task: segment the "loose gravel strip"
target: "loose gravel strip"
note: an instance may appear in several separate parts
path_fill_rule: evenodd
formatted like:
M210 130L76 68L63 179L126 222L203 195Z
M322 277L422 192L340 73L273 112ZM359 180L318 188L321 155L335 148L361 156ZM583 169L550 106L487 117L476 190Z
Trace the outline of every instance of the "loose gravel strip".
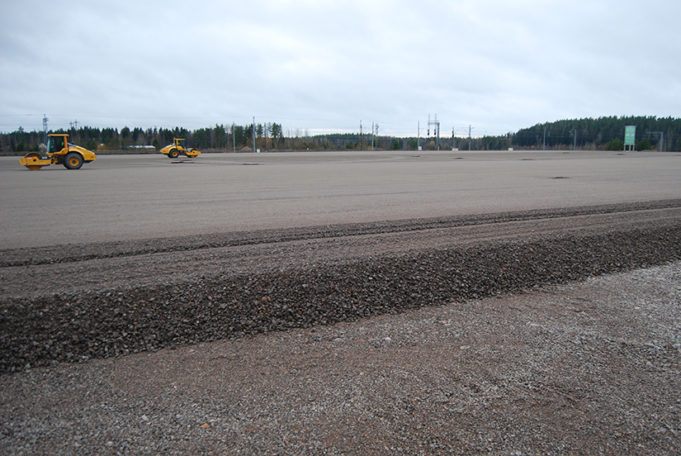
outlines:
M0 300L7 298L34 298L59 294L75 294L90 291L114 290L203 281L208 277L220 277L224 281L227 276L259 274L312 268L322 265L347 264L370 258L395 257L426 250L451 250L493 242L532 241L560 238L567 234L583 236L617 231L678 226L681 222L681 208L672 208L511 221L409 231L401 231L402 225L398 224L395 231L374 234L350 235L220 247L171 252L163 252L37 265L0 267Z
M545 240L501 242L450 249L418 250L393 257L363 258L344 264L322 264L290 270L207 277L199 281L110 290L96 290L72 294L64 293L34 298L7 298L1 303L0 328L0 372L12 372L24 368L113 356L264 332L354 320L368 316L400 312L408 309L500 294L554 283L558 283L681 259L681 224L582 236L575 234Z

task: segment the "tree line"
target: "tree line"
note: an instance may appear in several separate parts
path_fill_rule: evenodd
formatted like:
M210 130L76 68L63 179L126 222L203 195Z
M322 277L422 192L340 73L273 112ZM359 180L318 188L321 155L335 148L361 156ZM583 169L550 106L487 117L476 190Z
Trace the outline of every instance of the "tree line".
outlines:
M622 150L624 146L624 133L625 127L631 125L636 126L636 132L635 145L637 150L653 149L668 151L672 150L676 151L681 150L681 119L672 117L660 118L653 116L610 116L609 117L574 119L539 124L520 130L514 134L512 139L514 147L539 149L543 148L556 149L565 148Z
M234 125L226 126L217 124L211 128L201 128L194 130L178 127L172 129L164 128L130 128L126 126L121 129L113 128L97 128L84 126L77 128L50 130L49 133L68 133L70 142L92 150L137 150L144 147L152 147L157 150L172 142L174 138L185 138L189 146L197 149L216 150L249 147L253 144L253 132L255 128L256 146L278 147L284 138L281 124L273 123L266 124ZM12 133L0 133L0 152L12 152L37 151L41 143L45 143L45 134L41 131L28 132L20 127Z
M92 150L124 150L137 151L146 147L157 150L173 141L174 137L186 138L188 146L207 151L253 150L255 136L255 148L262 150L365 150L373 148L380 150L433 150L437 149L480 150L533 149L595 149L622 150L625 125L636 125L636 149L641 150L655 148L665 150L681 150L681 119L637 116L621 117L607 117L564 120L539 124L502 135L471 138L465 137L395 137L386 135L378 136L354 133L318 135L285 135L281 124L273 123L238 125L226 125L217 124L213 127L190 130L183 128L115 128L73 127L67 130L54 130L49 133L68 133L70 142ZM45 140L43 131L26 132L20 126L15 132L0 133L0 153L18 153L37 150Z

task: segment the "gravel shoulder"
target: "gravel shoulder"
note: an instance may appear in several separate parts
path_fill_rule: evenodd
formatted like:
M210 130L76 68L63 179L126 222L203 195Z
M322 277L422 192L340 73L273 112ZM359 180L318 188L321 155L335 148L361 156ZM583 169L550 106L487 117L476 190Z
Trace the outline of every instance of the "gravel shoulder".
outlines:
M458 302L338 324L186 346L79 364L66 364L0 376L0 443L5 454L359 454L679 454L681 425L681 262L483 299Z

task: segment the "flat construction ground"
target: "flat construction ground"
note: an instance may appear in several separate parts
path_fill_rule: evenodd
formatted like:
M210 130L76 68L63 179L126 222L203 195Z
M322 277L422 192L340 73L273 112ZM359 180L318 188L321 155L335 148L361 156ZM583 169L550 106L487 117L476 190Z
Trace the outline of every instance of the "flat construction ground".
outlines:
M105 156L75 172L56 167L28 173L15 158L0 158L0 446L5 453L106 454L454 454L679 454L681 440L681 153L555 152L490 152L207 154L192 162L174 163L162 156Z
M207 154L195 160L174 164L163 155L103 156L76 172L69 172L59 165L31 172L20 166L16 157L0 157L0 249L74 243L85 243L269 229L489 213L669 199L680 197L680 153L555 152L447 152L389 153L328 152L320 153L245 154Z

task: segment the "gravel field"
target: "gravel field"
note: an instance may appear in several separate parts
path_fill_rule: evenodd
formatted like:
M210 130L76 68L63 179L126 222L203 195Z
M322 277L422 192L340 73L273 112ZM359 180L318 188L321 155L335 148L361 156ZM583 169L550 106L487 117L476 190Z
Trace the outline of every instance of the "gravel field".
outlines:
M680 154L525 153L452 155L448 153L218 156L181 168L151 156L107 157L80 173L51 169L34 173L17 171L15 161L0 161L0 453L17 454L678 454L681 447L681 240Z

